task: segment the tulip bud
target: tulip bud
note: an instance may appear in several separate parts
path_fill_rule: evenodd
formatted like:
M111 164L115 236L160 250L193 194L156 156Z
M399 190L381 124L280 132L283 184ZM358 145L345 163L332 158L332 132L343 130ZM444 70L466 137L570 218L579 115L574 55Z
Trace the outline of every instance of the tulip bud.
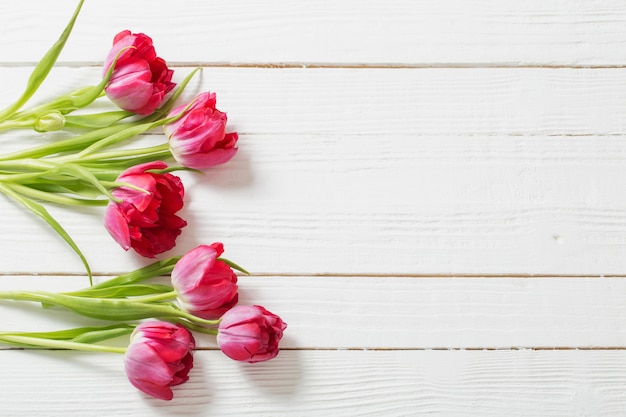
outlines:
M217 259L223 252L223 243L214 243L210 246L201 245L190 251L177 262L171 274L171 281L176 293L179 304L184 310L196 316L206 319L214 319L218 318L237 303L238 299L237 277L229 265L222 261Z
M251 363L269 360L277 356L279 352L279 342L287 325L280 317L259 306L235 306L224 314L220 322L218 329L217 342L222 352L232 359Z
M174 117L182 111L186 112L179 119L164 126L164 132L168 138L171 152L175 159L182 165L188 168L203 170L229 161L237 152L236 144L238 139L237 132L226 133L227 115L216 108L216 93L205 92L195 97L191 104L180 106L171 111L168 117Z
M127 376L132 385L147 394L160 399L170 400L174 397L171 387L187 382L189 372L193 366L193 359L192 352L195 347L195 341L192 334L185 328L179 325L166 322L148 321L138 325L132 334L130 343L126 351L124 363Z
M167 93L171 91L176 84L171 81L173 72L162 58L157 56L151 38L142 33L134 34L127 30L117 33L114 39L113 46L105 60L102 73L106 74L117 56L117 60L112 76L105 88L106 96L122 109L141 115L148 115L161 105Z
M55 131L59 130L63 128L65 124L65 117L61 113L57 111L53 111L42 116L38 118L34 125L34 130L41 132L46 132Z

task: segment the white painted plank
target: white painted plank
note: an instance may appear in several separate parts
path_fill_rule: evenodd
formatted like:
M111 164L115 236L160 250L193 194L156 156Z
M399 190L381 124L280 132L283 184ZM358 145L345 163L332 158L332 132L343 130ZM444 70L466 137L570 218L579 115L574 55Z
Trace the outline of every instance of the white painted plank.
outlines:
M240 304L260 304L282 317L288 325L281 347L302 349L337 348L403 349L458 348L561 348L626 347L626 281L622 278L463 278L283 277L240 277ZM60 311L43 311L35 304L0 301L1 331L34 331L62 329L100 323ZM24 277L5 276L0 279L0 289L65 291L87 286L87 277ZM214 337L198 338L199 346L216 347Z
M242 0L223 2L192 0L172 4L166 1L136 1L110 0L106 2L86 2L74 33L61 58L65 62L101 62L114 34L123 29L146 32L153 37L162 56L174 62L233 63L283 63L405 65L624 65L626 60L626 8L620 0L528 1L478 1L448 0L340 1L292 2L285 0L249 2ZM54 1L26 0L22 1L3 1L0 7L0 25L4 28L0 48L1 62L32 62L40 58L48 46L57 37L76 4L74 0Z
M199 244L222 240L226 245L226 255L256 273L448 274L621 274L625 273L626 217L626 145L622 137L566 137L362 135L244 135L240 142L240 153L230 163L203 176L183 175L187 189L185 216L189 223L172 254L180 254ZM6 238L1 241L3 272L83 272L82 266L70 250L38 219L3 198L0 202L0 234ZM76 211L51 207L53 212L79 244L98 273L120 273L134 268L144 262L120 250L101 226L102 209Z
M626 119L623 104L626 100L626 69L466 68L375 69L343 68L205 68L201 76L193 80L188 92L189 98L197 91L214 90L218 96L218 107L228 113L232 128L242 133L266 134L407 135L592 135L612 135L625 133ZM53 71L34 102L83 86L97 83L101 75L99 67L89 68L58 68ZM0 104L8 104L20 94L30 71L29 67L0 68ZM175 80L181 81L191 68L176 68Z
M624 70L516 69L403 69L325 69L240 69L207 69L198 89L214 88L220 96L221 108L229 113L233 129L242 132L240 155L230 164L189 181L186 214L190 224L180 242L178 252L212 240L223 240L229 249L228 254L254 272L280 273L545 274L623 274L626 269L623 254L626 231L623 220L626 209L626 184L623 179L625 117ZM3 223L3 272L82 272L80 263L43 224L11 204L1 204ZM79 213L54 210L100 273L124 272L140 262L121 253L100 226L101 209ZM61 69L52 74L55 81L41 96L89 83L97 78L97 68ZM0 79L26 78L24 68L4 68ZM3 101L18 95L19 83L3 83ZM33 141L18 134L7 141L7 148ZM31 253L37 253L38 262L33 265Z
M176 388L174 398L170 403L152 399L135 390L124 378L121 357L116 356L62 352L0 351L0 365L8 377L0 381L3 416L27 417L43 414L50 417L96 415L164 416L168 415L219 416L412 416L416 415L500 417L504 415L515 417L540 416L549 417L586 415L608 417L622 417L626 411L626 353L622 351L523 351L286 351L273 361L252 365L232 363L218 352L196 351L194 368L187 383Z

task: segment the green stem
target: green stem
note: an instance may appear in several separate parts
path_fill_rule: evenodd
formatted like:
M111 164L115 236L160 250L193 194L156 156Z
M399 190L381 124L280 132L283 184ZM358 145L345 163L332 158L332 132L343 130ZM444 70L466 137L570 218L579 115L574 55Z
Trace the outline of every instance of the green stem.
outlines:
M177 317L183 318L194 324L199 325L217 326L220 323L221 319L210 320L201 318L187 312L177 307L179 313Z
M8 170L21 171L31 171L35 170L46 171L58 167L59 165L55 163L47 162L43 160L39 159L27 158L22 159L6 160L0 160L0 168Z
M45 145L41 145L28 149L11 153L0 155L0 161L33 158L39 158L43 156L51 155L65 152L81 150L102 139L120 132L128 128L130 124L122 123L94 130L69 138Z
M26 183L30 182L35 181L41 178L46 173L38 172L33 172L29 173L24 173L4 174L0 174L0 182L22 183Z
M127 348L121 347L117 347L102 345L82 343L60 340L53 340L26 336L14 335L0 335L0 341L1 341L11 344L16 344L21 346L49 348L85 351L94 351L125 354Z
M206 320L183 311L172 303L153 303L137 301L133 299L119 298L94 298L71 296L40 291L5 291L0 293L0 299L19 301L39 302L45 305L52 305L61 307L87 317L103 320L124 322L159 317L174 319L185 319L197 324L214 326L218 324L220 320Z
M137 136L153 128L161 125L163 121L161 120L151 123L143 123L129 126L124 130L101 139L81 151L76 155L71 155L70 159L77 159L81 160L88 155L93 153L98 150Z
M78 206L104 206L108 204L109 199L97 199L75 198L53 193L38 190L30 187L15 183L5 182L1 182L5 187L10 189L15 192L28 197L61 205Z
M166 162L170 160L172 156L169 150L158 153L150 154L135 156L136 157L114 159L101 161L86 162L82 164L87 168L91 169L105 167L113 168L121 172L127 169L140 164L157 161L157 160ZM151 170L151 172L157 172L164 173L163 170Z
M170 291L170 292L151 295L145 296L134 297L132 300L136 302L147 303L157 302L175 299L177 295L176 291Z
M218 330L215 328L210 328L198 325L185 321L176 321L175 319L175 322L184 326L189 330L195 331L201 333L207 334L216 335L218 334Z
M7 120L3 122L0 123L0 131L3 130L17 129L24 128L32 128L34 124L34 122L31 118L26 120Z
M169 146L168 142L163 144L150 147L105 152L82 156L73 156L57 158L51 158L51 160L56 161L60 160L64 162L75 159L77 163L86 163L94 161L103 162L108 159L122 158L127 157L138 156L136 155L142 156L146 154L161 154L166 151L169 155Z
M130 127L126 130L102 139L94 143L80 152L74 157L81 160L85 159L87 155L92 154L98 150L118 143L124 140L146 132L151 129L170 123L177 121L184 116L186 111L194 103L192 101L179 113L172 117L163 118L149 123L138 124Z

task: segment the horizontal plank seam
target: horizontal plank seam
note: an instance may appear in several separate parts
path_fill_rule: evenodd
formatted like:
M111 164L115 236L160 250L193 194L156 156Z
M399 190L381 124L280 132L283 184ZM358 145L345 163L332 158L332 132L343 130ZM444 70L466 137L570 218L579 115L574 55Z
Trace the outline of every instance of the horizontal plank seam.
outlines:
M504 273L500 274L462 273L435 273L433 274L417 273L325 273L255 273L248 275L252 277L306 277L347 278L448 278L626 278L626 274L600 274L596 275L586 274L526 274Z
M488 274L490 273L335 273L331 272L315 273L289 273L255 272L244 276L251 277L301 277L305 278L310 277L333 278L471 278L535 278L537 279L546 278L626 278L626 274L532 274L510 273ZM1 272L0 276L11 277L11 276L32 277L44 277L48 276L67 277L86 277L83 273L52 272L38 273L16 272ZM112 273L93 273L93 277L112 277L120 275L127 272L116 272Z
M295 347L281 348L282 351L380 351L384 352L389 351L415 351L419 352L436 351L536 351L626 351L626 346L547 346L515 346L511 347L409 347L385 347L373 348L369 347L365 348L357 347ZM14 347L2 347L0 351L65 351L69 349L53 348L36 348ZM195 351L219 351L219 347L197 347Z
M569 137L610 138L622 138L626 136L626 133L609 133L605 132L595 133L548 133L492 132L459 134L453 133L428 133L412 132L402 135L406 137L424 137L431 138L435 137L454 138L481 139L491 137L509 137L522 138L526 137L531 138L544 137L565 138ZM314 132L310 133L302 132L261 132L257 133L253 132L237 131L239 137L252 136L268 136L277 137L281 136L291 138L300 136L333 137L380 137L380 134L374 133L324 133ZM157 131L151 131L141 134L141 136L162 136L164 133Z
M201 67L206 68L249 68L272 69L308 68L315 69L484 69L602 69L626 69L626 64L553 64L531 63L500 62L490 63L409 63L347 63L283 62L251 62L247 63L227 62L188 62L168 61L168 66L172 67L189 68ZM56 67L74 68L89 67L101 67L103 62L57 62ZM24 61L17 62L0 62L0 67L28 67L35 66L38 62Z

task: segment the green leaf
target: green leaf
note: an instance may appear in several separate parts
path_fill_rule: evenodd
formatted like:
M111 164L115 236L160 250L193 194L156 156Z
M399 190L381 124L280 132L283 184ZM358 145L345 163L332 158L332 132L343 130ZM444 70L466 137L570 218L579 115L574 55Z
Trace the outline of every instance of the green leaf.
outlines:
M5 184L0 183L0 191L11 197L21 204L26 208L46 221L57 233L74 251L80 258L85 268L88 275L90 284L92 283L92 275L90 267L86 259L74 241L61 225L56 221L42 205L29 198L17 193Z
M53 340L68 340L85 343L91 343L99 341L106 340L128 334L134 330L135 326L124 323L105 326L97 326L85 327L46 332L0 332L0 338L5 335L25 336L29 337Z
M72 342L92 344L105 340L109 340L115 338L128 335L134 330L135 326L122 323L124 324L110 326L97 329L83 333L71 339Z
M125 285L112 286L104 288L89 288L77 291L64 293L62 294L75 296L95 298L123 298L136 296L151 295L172 292L173 288L170 286L159 284L129 284Z
M27 111L15 114L13 119L20 118L30 118L33 116L38 119L43 114L53 111L57 111L63 114L68 114L76 110L84 107L90 104L98 98L104 95L103 91L112 76L115 66L120 55L127 49L136 49L136 46L127 46L119 51L105 75L97 86L92 86L82 87L71 92L58 97L51 101L33 108Z
M250 273L246 270L235 263L225 258L218 257L217 260L219 260L225 263L232 268L243 273L247 275L250 275Z
M84 0L80 0L75 10L73 15L58 39L34 68L30 76L25 90L15 103L11 105L0 112L0 121L4 121L22 107L32 96L43 82L56 62L69 37L79 13L82 7Z
M66 172L71 174L71 176L84 181L92 185L95 189L99 191L110 199L115 201L116 199L109 191L107 188L103 186L96 176L87 169L78 165L74 164L63 164L58 167L58 172Z
M175 256L155 262L149 265L110 279L94 285L86 289L70 293L67 294L75 294L80 295L85 291L92 291L98 289L123 286L140 282L148 279L165 275L171 272L181 256Z

